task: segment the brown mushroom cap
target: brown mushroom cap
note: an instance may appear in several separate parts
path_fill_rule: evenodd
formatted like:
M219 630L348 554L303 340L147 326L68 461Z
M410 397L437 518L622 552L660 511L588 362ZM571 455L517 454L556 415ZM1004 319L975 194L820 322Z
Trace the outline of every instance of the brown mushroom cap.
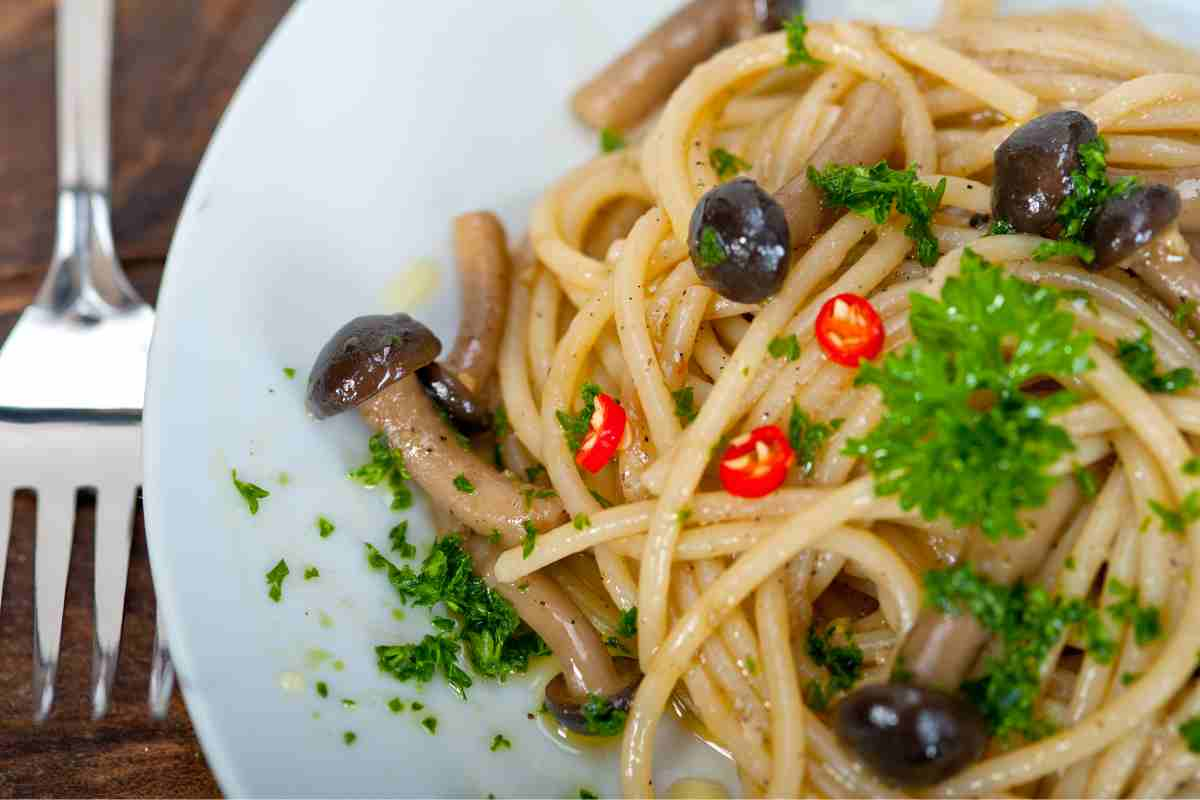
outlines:
M573 695L570 691L563 673L559 673L546 685L545 692L546 705L560 723L569 730L582 735L597 735L595 731L589 728L583 709L589 698ZM631 658L614 658L613 662L618 674L626 680L624 688L606 697L615 709L627 712L632 704L635 692L642 678L642 674L636 660Z
M432 362L441 351L441 343L431 330L405 313L389 315L370 315L358 317L347 323L334 334L318 354L310 374L307 395L307 407L316 418L326 418L361 404L388 386Z

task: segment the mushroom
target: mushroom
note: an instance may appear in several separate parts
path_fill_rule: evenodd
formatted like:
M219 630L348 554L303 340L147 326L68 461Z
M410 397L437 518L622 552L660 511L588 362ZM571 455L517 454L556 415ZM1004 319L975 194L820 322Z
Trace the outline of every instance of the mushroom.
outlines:
M563 726L575 732L587 735L595 733L582 709L593 696L607 700L613 708L627 711L642 675L633 659L611 657L601 639L586 617L553 579L535 572L521 579L518 584L497 582L493 567L501 551L481 536L465 537L464 547L470 556L476 573L513 605L520 617L545 640L564 669L545 686L546 705Z
M1200 233L1200 166L1192 166L1169 169L1136 169L1108 168L1109 175L1118 178L1126 176L1136 177L1144 184L1163 184L1175 189L1181 199L1182 207L1178 222L1181 231L1185 234Z
M1057 215L1060 204L1071 193L1073 186L1072 175L1079 167L1079 148L1099 135L1097 127L1087 116L1077 111L1065 110L1044 114L1019 127L997 147L994 156L994 178L992 190L992 212L994 218L1008 221L1017 232L1048 236L1055 234L1058 226Z
M670 94L695 66L709 57L730 41L738 41L766 31L778 30L786 19L803 10L803 0L692 0L661 23L576 92L572 101L573 110L585 122L595 128L628 129L641 121Z
M988 740L987 724L978 711L955 692L972 667L990 635L971 615L947 614L933 608L925 608L900 648L896 663L907 674L886 684L858 688L841 701L834 713L835 730L841 741L884 779L908 787L928 786L951 776L982 755ZM1023 538L992 541L976 530L969 532L964 557L981 574L997 583L1011 584L1035 572L1050 551L1063 520L1079 496L1073 486L1063 485Z
M454 346L444 364L470 392L480 393L486 380L494 374L507 313L509 275L513 270L503 227L495 215L489 212L472 212L456 217L453 224L456 265L461 284L460 321Z
M438 363L432 363L417 371L418 379L428 395L442 408L446 411L459 430L468 435L485 431L491 428L492 414L478 402L475 396L449 369Z

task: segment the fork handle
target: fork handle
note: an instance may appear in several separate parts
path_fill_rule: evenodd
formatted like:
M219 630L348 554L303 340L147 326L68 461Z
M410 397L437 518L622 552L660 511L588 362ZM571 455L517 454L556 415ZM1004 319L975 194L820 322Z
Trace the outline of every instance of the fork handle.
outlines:
M105 194L109 187L109 105L113 23L113 0L59 0L57 12L57 72L59 189L92 191Z

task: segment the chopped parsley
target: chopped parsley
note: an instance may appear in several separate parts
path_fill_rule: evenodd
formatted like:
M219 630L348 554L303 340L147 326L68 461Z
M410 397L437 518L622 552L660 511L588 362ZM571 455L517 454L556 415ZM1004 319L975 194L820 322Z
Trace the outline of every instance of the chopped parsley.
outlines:
M525 533L522 539L522 549L523 559L527 559L532 553L536 546L536 538L538 534L536 526L529 520L525 520L522 524Z
M593 791L587 788L581 787L578 791L578 796L580 800L598 800L598 795Z
M753 657L747 656L745 659L745 668L750 675L758 675L758 668L757 661Z
M600 133L600 145L602 153L611 153L624 148L626 144L624 137L618 131L605 127Z
M1124 177L1113 183L1108 180L1106 158L1108 147L1103 137L1098 137L1080 146L1078 152L1080 167L1071 174L1072 188L1057 210L1057 221L1061 229L1058 241L1044 243L1034 250L1033 259L1040 261L1059 255L1074 256L1086 263L1092 263L1095 257L1094 249L1083 241L1084 233L1094 216L1109 199L1123 195L1136 186L1139 181L1133 177Z
M589 735L604 736L614 736L620 733L624 728L627 716L627 712L617 707L607 698L599 694L591 693L581 709L586 731Z
M1134 683L1141 675L1137 673L1123 672L1120 677L1120 682L1122 686L1128 686Z
M534 483L542 476L546 474L546 469L544 465L538 464L533 466L526 468L525 472L527 482Z
M843 420L835 419L828 424L821 423L809 418L799 404L794 404L789 420L788 429L788 440L795 454L798 467L802 475L810 475L828 439L841 427Z
M491 752L496 752L502 750L509 750L513 747L511 741L501 733L497 733L493 737L489 748Z
M908 217L910 221L903 231L916 245L917 258L924 266L932 266L938 258L938 244L931 227L933 215L939 206L946 188L946 179L942 179L934 189L918 181L915 165L904 171L890 168L885 160L871 167L852 165L830 165L823 171L808 167L808 179L823 191L826 205L846 208L879 224L886 222L894 204L897 212Z
M536 499L544 499L553 498L558 496L556 491L552 489L535 487L526 488L522 493L524 502L524 507L527 511L532 508L533 501Z
M818 67L824 63L812 56L806 47L805 39L808 29L803 14L797 14L785 22L783 27L786 32L788 51L786 65L791 66L802 64L806 64Z
M771 357L785 359L791 363L799 359L801 354L801 349L798 338L794 333L785 337L783 336L776 337L768 344L768 352Z
M698 247L698 254L701 266L710 267L719 265L726 260L728 252L721 236L714 227L705 225L701 230Z
M320 538L328 538L336 529L335 524L323 515L317 517L316 525Z
M319 569L314 566L310 566L305 569L304 574L304 580L310 580L318 578L320 574Z
M294 379L296 372L295 368L285 367L281 370L287 379Z
M1190 718L1179 726L1179 733L1185 742L1190 752L1195 753L1200 753L1200 716Z
M388 701L387 706L392 713L400 713L405 710L405 703L397 697L393 697Z
M421 724L431 735L435 735L437 730L438 722L437 717L430 716L425 718L421 722Z
M809 628L807 639L807 651L814 664L825 669L830 677L824 684L817 680L810 681L804 692L806 704L814 710L821 711L827 708L831 699L839 692L852 688L862 677L864 654L860 647L847 637L847 644L836 645L833 641L837 626L829 625L823 633L818 633L815 626Z
M588 489L591 495L603 509L607 509L613 507L613 503L593 489Z
M435 634L427 634L420 642L376 647L380 668L401 680L429 681L439 670L451 687L463 695L472 682L471 677L457 664L460 647L476 674L502 682L512 674L527 672L531 659L549 652L541 638L521 620L511 605L473 572L470 559L458 538L450 536L437 540L417 572L411 566L397 567L367 544L368 558L386 565L389 581L403 601L413 606L432 608L440 603L458 619L457 629L447 631L445 622L434 622Z
M502 536L501 532L497 529L493 528L487 538L491 543L495 545L499 545L502 540Z
M717 147L710 152L710 163L719 178L724 180L750 169L752 165L724 148Z
M638 610L637 606L634 606L621 612L618 621L616 632L619 636L626 638L631 638L637 635L637 630Z
M341 702L342 706L347 709L352 709L356 707L357 703L354 699L344 698Z
M676 512L676 522L680 527L684 527L693 514L692 509L688 507L685 507Z
M268 593L269 598L277 603L281 601L282 593L282 586L284 579L291 573L284 559L281 559L265 576L269 588Z
M1091 471L1082 465L1075 465L1072 475L1077 486L1085 498L1092 498L1096 496L1098 492L1095 477Z
M1140 606L1138 589L1127 586L1115 578L1110 581L1109 594L1118 600L1105 609L1114 620L1128 623L1132 626L1138 646L1143 647L1161 636L1162 631L1158 608L1153 606Z
M1200 518L1200 493L1194 490L1186 495L1178 509L1171 509L1152 499L1149 502L1150 509L1160 518L1163 527L1166 531L1183 534L1189 524Z
M685 427L695 420L698 414L698 410L695 406L693 386L686 386L671 393L674 404L674 411L681 424Z
M391 509L399 511L411 508L413 501L413 495L406 483L411 477L405 467L401 451L390 447L384 434L378 432L369 439L369 447L371 461L349 472L348 477L369 489L385 483L392 491Z
M1115 645L1098 612L1083 600L1052 597L1040 587L1027 587L1019 583L1011 587L992 582L965 564L926 573L924 583L927 603L947 614L971 613L985 629L995 633L1003 646L998 655L988 656L984 662L982 676L962 684L961 691L985 716L994 737L1019 735L1029 740L1040 738L1052 732L1052 724L1036 715L1035 707L1040 688L1039 667L1052 648L1074 626L1082 633L1086 650L1097 662L1106 663L1112 659Z
M424 704L418 701L414 701L411 705L412 710L419 711L424 709Z
M416 547L407 541L408 521L404 520L396 525L390 530L388 535L391 546L391 551L398 552L400 559L411 559L415 557L417 552Z
M315 686L315 690L317 695L322 698L328 698L329 691L327 683L323 681L318 681Z
M460 473L453 479L453 486L460 492L467 494L475 494L475 488L469 479L468 480L464 474Z
M926 520L945 515L957 526L978 525L989 538L1024 535L1018 511L1043 505L1056 479L1047 469L1074 446L1068 433L1049 418L1075 402L1075 396L1065 391L1038 397L1023 388L1030 379L1046 375L1078 375L1093 365L1086 354L1092 337L1074 331L1074 316L1057 308L1061 295L1054 289L1020 281L967 249L961 258L961 275L946 281L939 300L914 292L910 319L915 341L879 364L863 362L854 384L878 386L888 407L882 420L865 438L849 440L845 453L865 458L874 475L877 495L898 494L903 509L919 508Z
M1200 458L1194 457L1184 463L1182 467L1182 473L1192 476L1200 475Z
M1158 373L1156 353L1151 343L1151 331L1142 321L1143 334L1136 340L1117 339L1117 357L1125 371L1144 388L1151 393L1175 393L1195 385L1196 381L1194 373L1190 368L1180 367L1165 373Z
M343 739L344 743L348 746L352 745L356 742L357 738L357 734L352 731L347 731L343 733Z
M1073 556L1068 556L1064 562L1064 566L1066 570L1071 571L1075 569L1077 565L1075 560Z
M591 524L590 518L585 514L581 513L575 515L572 521L573 527L577 530L581 531L590 528Z
M259 501L264 498L268 497L270 492L253 483L240 481L237 476L237 469L231 470L232 482L238 492L245 501L251 515L257 515L259 508Z
M1175 325L1182 330L1188 330L1188 319L1193 316L1197 310L1198 305L1196 301L1190 299L1181 303L1174 312L1172 318Z
M989 236L1002 235L1006 235L1015 233L1015 228L1011 223L1003 219L996 219L991 224L986 235Z
M556 415L557 420L564 433L564 437L568 446L572 453L577 453L590 428L591 420L595 410L595 397L601 393L599 386L588 381L581 388L582 407L578 413L572 415L569 411L557 410Z

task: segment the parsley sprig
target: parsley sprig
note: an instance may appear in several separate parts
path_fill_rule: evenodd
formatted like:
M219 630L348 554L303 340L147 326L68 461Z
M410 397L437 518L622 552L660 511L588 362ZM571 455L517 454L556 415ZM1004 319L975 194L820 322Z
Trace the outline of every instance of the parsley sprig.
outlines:
M961 275L947 280L939 299L913 293L911 319L915 341L879 364L863 362L855 385L876 385L888 406L882 421L864 438L848 441L846 452L867 459L879 496L897 494L903 509L919 508L925 519L946 515L956 526L977 525L991 538L1023 536L1018 511L1043 505L1056 479L1046 470L1074 446L1068 433L1049 419L1076 401L1065 391L1038 397L1022 388L1036 377L1078 375L1092 366L1087 354L1091 336L1074 332L1074 316L1057 308L1062 296L1056 290L1016 280L968 249L961 258Z
M807 639L807 651L814 664L827 670L829 677L824 684L817 680L810 681L805 688L804 695L807 706L817 711L825 710L834 696L839 692L852 688L862 678L864 655L860 647L847 636L846 644L834 644L834 636L838 627L830 624L823 633L818 633L815 626L809 628Z
M835 419L826 424L810 418L798 404L794 404L789 420L788 429L788 438L796 457L796 463L802 475L806 476L811 473L828 439L844 424L842 419Z
M591 735L600 736L614 736L620 733L624 728L628 712L615 706L611 700L601 695L592 693L588 695L588 699L581 708L581 712L584 718L586 731Z
M1091 657L1102 663L1110 662L1116 646L1096 609L1077 597L1070 600L1051 596L1040 587L1006 586L991 581L965 564L926 573L924 583L927 603L947 614L970 613L986 628L996 634L1003 646L1000 654L986 657L982 676L962 684L962 691L982 713L996 738L1019 735L1032 740L1048 735L1053 729L1050 723L1036 715L1035 705L1040 689L1040 665L1052 648L1075 626L1082 632L1086 649Z
M269 496L269 492L256 484L239 480L237 476L237 469L231 470L233 485L246 503L249 511L251 515L257 515L260 506L259 501Z
M923 265L932 266L938 258L938 244L931 227L933 215L939 206L946 188L945 178L932 188L918 180L915 166L903 171L890 168L885 160L871 167L852 165L831 165L821 172L810 166L808 170L809 180L823 191L826 205L846 208L879 224L886 222L894 205L897 212L908 217L910 221L903 231L916 245L917 258Z
M681 425L685 427L695 420L699 412L695 405L694 391L692 386L686 386L671 392L675 414Z
M431 620L435 631L416 643L381 646L376 648L380 668L401 680L429 681L440 670L449 685L465 698L466 689L472 685L472 679L457 663L461 647L474 671L484 677L504 682L511 674L527 672L531 658L550 653L541 638L523 623L512 606L473 572L470 559L458 538L450 536L437 541L417 572L408 566L397 567L372 546L367 544L368 561L373 566L386 567L389 580L403 601L412 606L432 608L440 604L457 617L457 622L442 615Z
M825 64L811 55L807 48L805 40L806 35L809 30L803 14L797 14L784 23L788 48L787 65L792 66L799 64L806 64L814 66L820 66Z
M280 603L282 596L282 585L284 580L291 573L285 559L281 559L265 576L268 587L268 595L273 602Z

